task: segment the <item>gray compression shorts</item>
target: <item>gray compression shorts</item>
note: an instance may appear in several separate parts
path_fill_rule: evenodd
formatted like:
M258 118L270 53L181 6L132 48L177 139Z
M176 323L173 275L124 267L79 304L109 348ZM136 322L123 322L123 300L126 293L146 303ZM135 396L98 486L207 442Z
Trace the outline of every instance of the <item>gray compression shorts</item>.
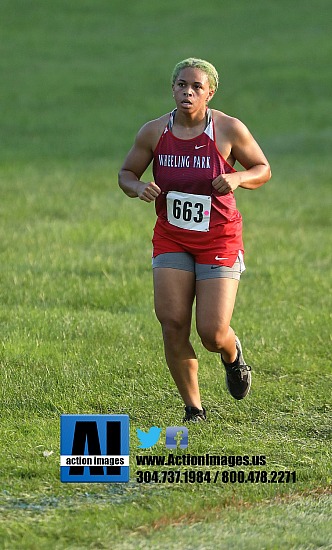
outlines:
M153 258L152 263L153 269L158 268L169 268L188 271L196 274L196 280L200 280L220 278L227 278L239 280L241 275L245 269L242 253L240 251L237 259L232 267L216 265L196 263L192 255L185 252L172 252L168 253L163 253Z

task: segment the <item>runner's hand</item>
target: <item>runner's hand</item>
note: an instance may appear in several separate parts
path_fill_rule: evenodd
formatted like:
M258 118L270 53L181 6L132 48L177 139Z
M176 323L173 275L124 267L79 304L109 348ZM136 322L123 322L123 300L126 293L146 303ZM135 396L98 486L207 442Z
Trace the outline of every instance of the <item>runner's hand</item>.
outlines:
M141 183L138 185L137 192L139 199L149 203L156 200L156 199L159 195L161 193L161 189L153 182L149 182L148 184Z
M212 185L221 195L225 195L235 190L241 183L241 177L239 172L235 172L237 173L223 174L220 175L212 181Z

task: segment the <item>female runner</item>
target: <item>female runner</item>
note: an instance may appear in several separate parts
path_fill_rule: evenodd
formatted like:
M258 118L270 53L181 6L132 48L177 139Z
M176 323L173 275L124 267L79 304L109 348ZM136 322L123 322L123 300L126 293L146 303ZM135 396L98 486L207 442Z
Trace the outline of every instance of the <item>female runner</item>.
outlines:
M244 271L242 233L242 218L236 207L234 192L238 187L252 190L258 188L271 178L270 165L261 149L245 125L238 120L208 106L218 87L218 74L214 66L204 60L189 57L175 66L172 76L172 89L176 107L173 111L147 123L140 129L119 173L119 185L129 197L137 197L147 203L155 202L157 218L153 238L153 270L155 313L161 325L166 359L170 371L185 405L185 421L199 422L206 419L206 411L201 402L198 378L198 363L190 338L193 302L196 297L196 326L203 345L209 351L220 354L226 373L226 385L231 395L238 400L248 395L251 384L251 369L244 360L240 341L230 325L241 273ZM154 181L145 182L140 179L152 160ZM236 161L244 168L238 172L233 168Z

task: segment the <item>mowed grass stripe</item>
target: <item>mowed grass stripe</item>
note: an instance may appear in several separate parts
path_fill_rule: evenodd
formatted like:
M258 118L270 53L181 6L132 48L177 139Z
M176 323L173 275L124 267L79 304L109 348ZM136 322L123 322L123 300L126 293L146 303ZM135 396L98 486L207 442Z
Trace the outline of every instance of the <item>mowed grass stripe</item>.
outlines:
M147 428L151 425L176 425L181 417L181 403L165 369L158 325L154 319L150 267L140 255L137 263L143 271L135 272L136 242L125 236L125 227L132 231L130 222L133 211L141 212L143 205L132 200L133 210L124 208L125 198L114 190L109 197L119 197L116 208L113 200L104 204L85 226L83 212L78 209L74 226L81 237L70 258L62 252L68 248L68 233L60 228L72 227L68 219L60 220L51 255L51 268L47 268L49 237L38 217L32 223L28 212L30 233L21 233L21 247L29 254L18 257L24 269L16 273L18 284L10 290L3 316L8 331L3 339L2 361L6 380L2 396L4 450L10 448L3 477L5 490L10 496L11 508L4 507L10 524L12 503L21 501L30 515L48 524L50 511L40 490L40 478L47 479L48 494L62 504L51 509L55 520L67 505L82 519L80 499L85 489L60 486L58 482L59 412L130 412L132 421L131 435L134 455L136 438L135 427ZM317 303L317 287L308 285L308 273L304 268L295 281L291 273L285 273L285 263L292 265L294 250L283 245L279 247L284 259L265 266L254 261L250 275L250 250L247 275L243 280L235 322L246 338L249 356L257 362L252 398L236 405L228 396L217 357L207 353L200 346L195 333L193 337L200 356L202 385L210 415L210 423L203 428L190 430L190 452L224 454L263 453L267 455L269 468L297 468L299 483L295 487L236 487L237 498L249 503L273 498L273 495L329 483L327 464L330 460L329 385L331 381L323 349L313 363L309 341L301 338L308 327L315 338L322 337L328 326L323 320L329 309L323 298ZM135 528L138 520L147 526L165 514L164 501L171 507L170 521L180 515L184 496L190 508L207 517L219 501L226 504L234 493L234 485L219 487L165 488L146 487L145 491L129 493L125 506L117 501L116 490L95 486L88 489L92 498L85 501L93 516L98 500L113 529ZM99 253L104 249L104 238L90 243L94 250L85 257L83 244L89 241L90 228L109 211L112 220L116 209L124 210L123 238L128 245L118 262L109 266L107 256ZM297 218L290 217L279 230L281 237L299 242L292 235L297 226ZM255 245L274 258L269 246L274 227L268 227ZM141 224L144 238L138 239L150 254L149 237L153 214ZM274 203L284 184L280 181L265 192ZM262 216L259 205L246 203L249 217ZM83 545L94 539L92 535L79 535L75 532L71 535ZM308 386L303 387L303 375L316 373ZM142 517L142 509L131 506L138 498L147 512ZM134 268L124 276L121 271L129 263ZM327 254L322 240L322 249L314 251L319 256ZM136 470L133 455L131 465L133 484ZM165 451L161 442L153 451L161 454ZM122 515L129 505L131 509L131 518ZM43 455L43 450L54 451L47 460ZM26 283L26 258L31 272ZM281 275L285 294L280 299ZM299 253L307 254L304 240ZM296 338L288 336L290 323ZM324 291L327 274L320 278ZM156 408L155 403L164 403L164 409ZM42 269L41 264L44 252L47 256ZM253 271L261 284L255 284ZM23 281L28 285L22 295ZM93 172L86 180L94 181ZM40 185L38 194L47 187ZM317 327L313 322L316 309ZM106 228L113 224L106 219ZM38 235L38 247L33 246ZM262 285L266 276L266 290Z
M327 494L318 495L294 495L284 501L278 499L266 500L262 503L250 504L234 500L225 506L206 510L207 513L189 512L172 517L166 517L149 526L144 521L133 530L124 529L120 532L109 528L110 515L107 508L87 499L84 506L70 513L70 501L61 515L50 508L48 512L41 515L37 504L31 516L29 508L23 512L16 508L17 518L25 519L24 523L15 523L3 513L7 533L11 538L11 548L18 548L23 535L26 542L24 548L30 549L47 547L47 541L51 540L53 548L60 549L64 543L58 539L59 532L64 531L64 520L78 516L89 523L89 533L85 533L84 542L79 525L73 525L70 535L76 541L69 547L74 548L91 547L108 548L112 532L112 548L129 550L135 548L157 548L161 550L168 548L174 549L181 548L210 549L215 548L216 542L222 548L254 549L258 547L269 550L330 548L330 532L326 527L326 519L331 513L331 496ZM37 529L32 520L36 514L39 519ZM26 516L30 517L30 522L26 521ZM105 523L109 526L106 530Z

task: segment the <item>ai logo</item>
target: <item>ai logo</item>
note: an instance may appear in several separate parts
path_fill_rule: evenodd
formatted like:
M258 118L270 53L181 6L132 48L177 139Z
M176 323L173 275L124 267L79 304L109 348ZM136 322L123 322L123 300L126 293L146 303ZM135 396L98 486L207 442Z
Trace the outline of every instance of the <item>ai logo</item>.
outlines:
M61 415L60 426L61 482L104 482L108 483L115 482L129 482L129 415Z

